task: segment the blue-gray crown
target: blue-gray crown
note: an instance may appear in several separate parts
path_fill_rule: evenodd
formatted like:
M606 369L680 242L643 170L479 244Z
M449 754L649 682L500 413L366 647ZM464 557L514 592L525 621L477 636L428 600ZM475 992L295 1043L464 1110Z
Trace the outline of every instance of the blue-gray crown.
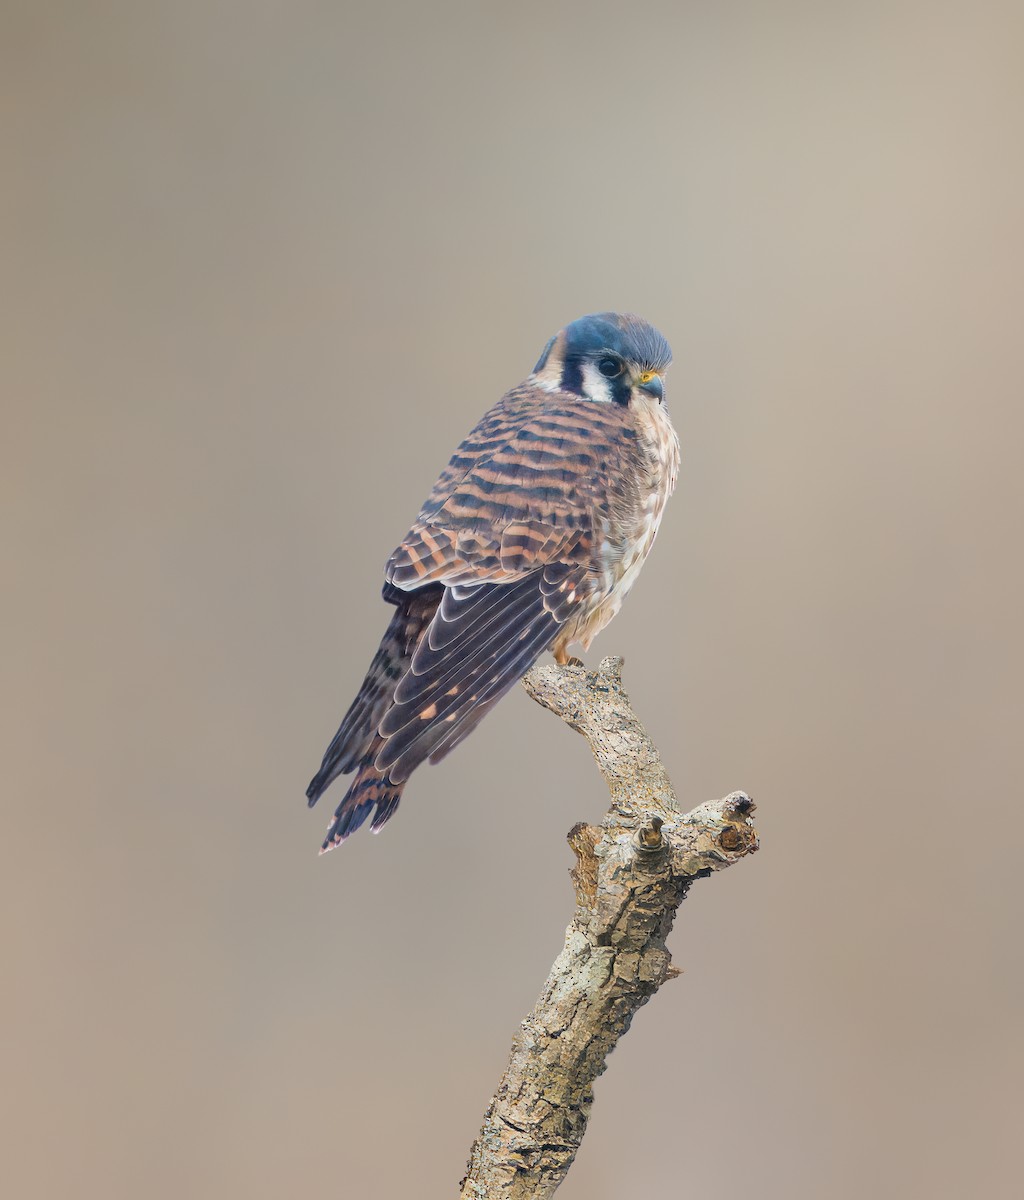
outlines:
M631 314L604 312L581 317L567 326L564 331L563 356L566 361L590 357L605 351L637 364L646 370L661 372L669 365L672 355L669 344L661 333L641 317ZM534 370L541 370L556 339L552 339L544 351Z

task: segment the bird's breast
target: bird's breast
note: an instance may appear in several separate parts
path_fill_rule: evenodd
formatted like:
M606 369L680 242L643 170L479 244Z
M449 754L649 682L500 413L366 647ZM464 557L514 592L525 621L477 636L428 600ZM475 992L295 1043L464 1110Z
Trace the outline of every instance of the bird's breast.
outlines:
M663 405L655 401L640 401L631 405L632 435L629 452L624 455L621 480L605 511L600 515L595 532L594 584L590 602L582 613L572 638L587 647L592 639L617 613L636 580L656 537L665 505L675 486L679 465L679 441Z

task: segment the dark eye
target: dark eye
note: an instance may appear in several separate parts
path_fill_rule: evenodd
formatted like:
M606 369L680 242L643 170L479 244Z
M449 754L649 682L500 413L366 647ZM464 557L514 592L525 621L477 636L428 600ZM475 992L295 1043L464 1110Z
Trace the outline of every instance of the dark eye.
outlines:
M608 357L599 361L598 368L602 375L610 379L618 376L622 370L622 364L616 359Z

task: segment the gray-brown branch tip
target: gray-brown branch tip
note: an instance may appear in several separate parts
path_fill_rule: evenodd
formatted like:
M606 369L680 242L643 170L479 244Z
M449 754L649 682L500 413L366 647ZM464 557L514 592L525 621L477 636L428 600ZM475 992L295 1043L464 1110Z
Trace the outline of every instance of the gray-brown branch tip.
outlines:
M723 805L723 812L727 819L734 820L746 820L752 817L756 809L753 799L743 791L736 791L724 798Z
M753 801L745 792L737 791L722 799L705 802L686 814L682 828L703 829L712 836L718 851L726 853L718 858L721 863L756 852L759 847L759 840L753 817L755 806Z
M753 825L753 817L756 807L751 797L742 791L737 791L714 803L720 814L720 819L730 823Z
M522 679L523 687L533 699L547 707L552 707L545 698L571 691L576 692L598 691L603 692L621 689L624 658L620 656L609 656L602 659L596 670L589 669L576 658L565 664L550 663L533 667Z
M601 660L596 674L607 678L617 684L621 684L622 671L624 666L625 661L623 656L608 656Z

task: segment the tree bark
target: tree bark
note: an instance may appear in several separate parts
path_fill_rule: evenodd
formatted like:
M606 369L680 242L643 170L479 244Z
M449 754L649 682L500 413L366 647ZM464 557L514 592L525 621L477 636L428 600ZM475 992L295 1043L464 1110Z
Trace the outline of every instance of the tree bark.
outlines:
M593 1099L592 1085L635 1014L665 980L677 974L665 944L679 906L694 879L707 876L758 849L752 821L753 802L740 791L681 815L670 780L654 745L632 709L621 682L621 658L605 658L596 672L576 665L534 667L523 680L527 693L585 736L611 791L611 805L600 827L579 823L567 836L578 861L571 873L576 895L576 911L540 997L515 1036L508 1065L487 1110L461 1185L461 1200L531 1200L552 1195L567 1174L584 1135Z

